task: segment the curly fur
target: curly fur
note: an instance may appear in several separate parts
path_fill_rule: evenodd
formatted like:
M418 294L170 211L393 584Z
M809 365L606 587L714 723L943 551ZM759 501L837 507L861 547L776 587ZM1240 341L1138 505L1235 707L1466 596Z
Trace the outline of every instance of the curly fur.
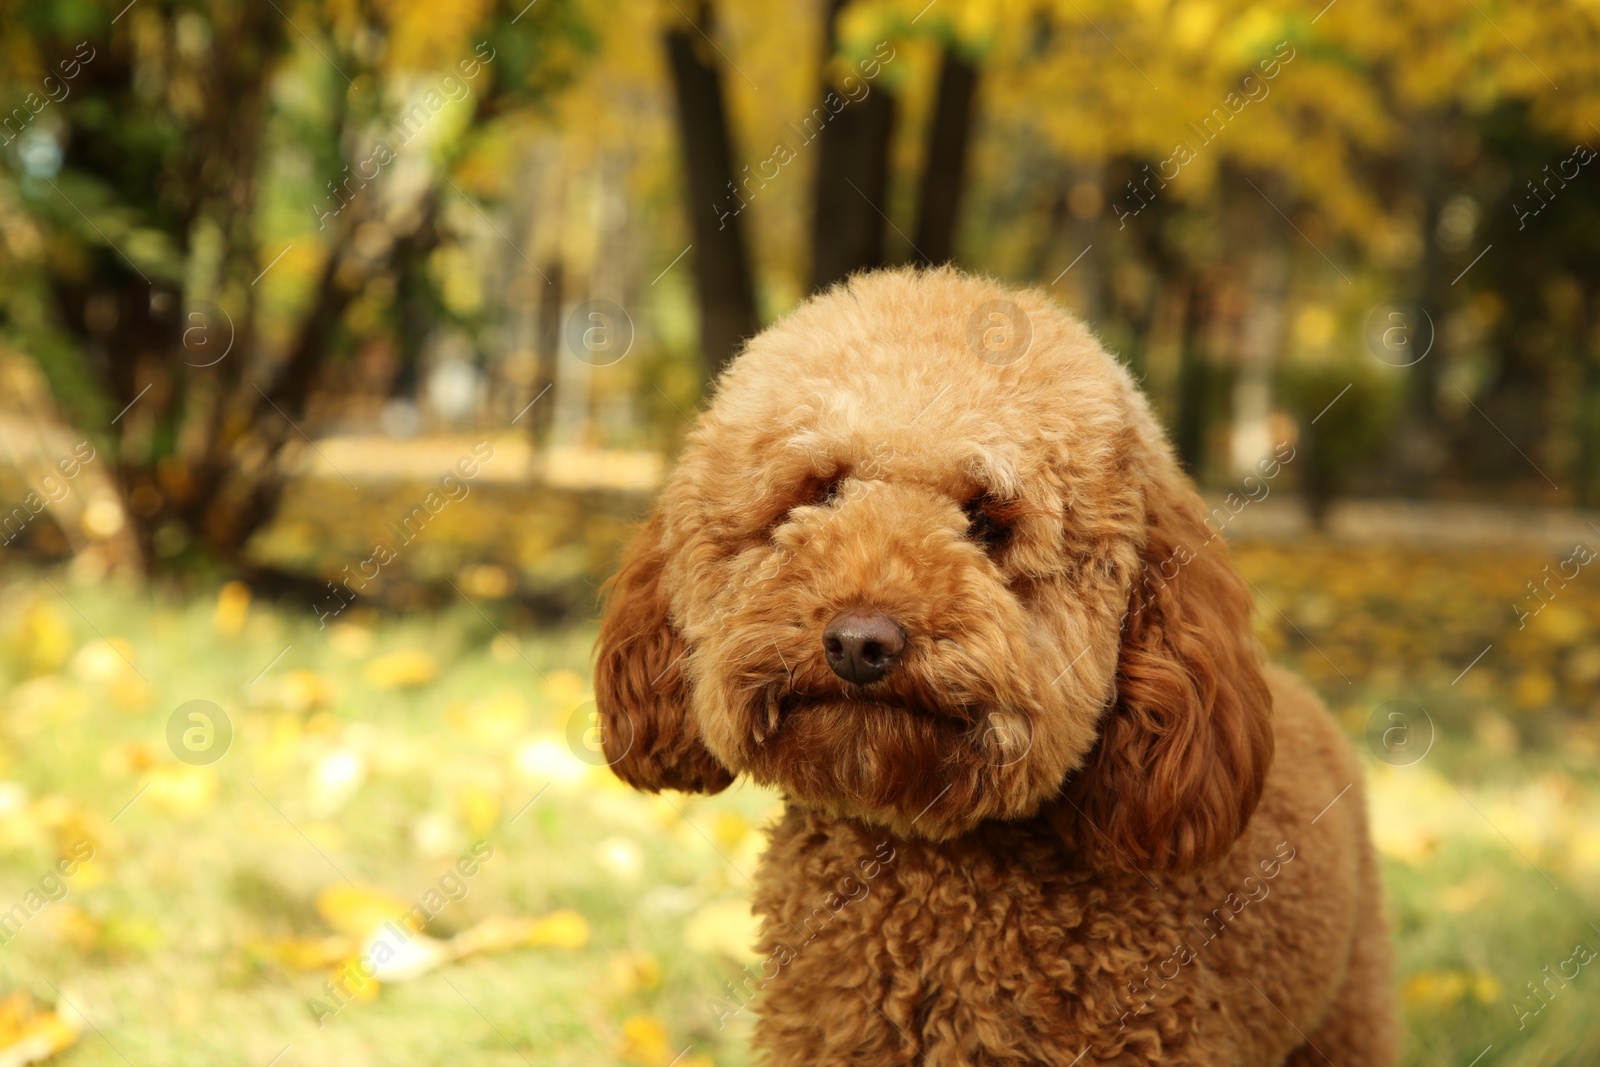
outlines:
M756 909L763 919L756 1041L768 1064L931 1064L1389 1064L1395 1055L1388 948L1356 761L1316 698L1288 675L1264 665L1249 633L1250 598L1136 385L1082 326L1043 297L947 270L863 274L811 300L754 340L729 368L610 590L598 645L596 688L607 754L617 775L638 788L720 791L739 773L780 789L789 801L757 876ZM864 608L886 612L907 634L906 650L886 677L863 687L834 675L823 656L821 630L836 613ZM999 300L1020 311L1032 338L1011 362L988 359L973 337L974 312Z

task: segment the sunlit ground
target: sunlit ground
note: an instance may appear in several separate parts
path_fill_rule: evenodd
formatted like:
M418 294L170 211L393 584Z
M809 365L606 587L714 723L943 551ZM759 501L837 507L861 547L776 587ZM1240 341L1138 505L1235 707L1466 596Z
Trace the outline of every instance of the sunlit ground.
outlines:
M310 610L215 592L186 600L134 589L76 586L64 571L1 590L0 909L22 919L0 954L7 988L32 995L35 1031L70 1065L329 1064L668 1064L747 1063L748 1014L719 1030L711 1006L741 964L752 933L744 901L774 799L742 785L717 798L636 796L570 754L568 724L584 724L591 628L514 634L504 605L484 596L429 617L380 617L354 607L323 631ZM1482 1066L1600 1062L1600 969L1592 963L1536 1001L1525 985L1567 968L1578 942L1600 950L1600 791L1595 772L1600 583L1576 580L1521 632L1507 608L1551 559L1540 553L1463 553L1244 545L1237 558L1258 591L1258 626L1269 648L1312 678L1365 754L1368 717L1384 701L1408 700L1428 711L1438 735L1421 761L1400 768L1370 760L1374 831L1382 853L1401 966L1396 994L1407 1021L1407 1064L1467 1064L1491 1045ZM171 711L190 699L215 702L236 730L228 753L210 766L179 763L165 736ZM386 934L397 950L378 950L372 937L414 904L432 915L423 936ZM384 976L334 997L326 984L382 951ZM56 862L91 850L66 878Z

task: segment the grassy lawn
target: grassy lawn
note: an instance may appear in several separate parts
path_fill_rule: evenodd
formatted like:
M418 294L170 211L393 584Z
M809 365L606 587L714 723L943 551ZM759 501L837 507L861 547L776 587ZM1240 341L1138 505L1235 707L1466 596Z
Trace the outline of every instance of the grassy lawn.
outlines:
M573 756L566 737L586 725L590 626L540 634L514 632L503 607L490 599L419 617L374 616L355 604L324 630L311 610L211 590L192 597L15 575L0 595L0 909L22 919L0 930L5 991L24 990L81 1028L62 1064L320 1064L667 1064L747 1064L747 1016L719 1030L707 1005L738 968L750 932L743 902L775 799L742 784L719 798L641 798ZM1579 942L1600 945L1600 790L1595 771L1600 583L1585 573L1521 631L1509 607L1549 560L1535 555L1438 553L1253 545L1238 554L1257 591L1262 640L1315 681L1364 753L1373 709L1398 699L1424 708L1436 734L1426 756L1406 767L1370 759L1373 809L1397 936L1408 1064L1467 1064L1491 1045L1480 1066L1600 1063L1600 967L1586 966L1537 1013L1526 985L1556 971ZM166 736L174 708L197 699L220 707L235 733L225 756L196 766L177 760ZM368 935L415 904L430 917L381 977L334 998L325 985L355 960L380 958Z

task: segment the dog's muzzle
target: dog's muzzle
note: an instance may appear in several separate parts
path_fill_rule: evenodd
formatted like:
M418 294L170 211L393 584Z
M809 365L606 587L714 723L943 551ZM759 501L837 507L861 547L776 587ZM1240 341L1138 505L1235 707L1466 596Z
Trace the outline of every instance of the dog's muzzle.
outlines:
M841 678L859 685L866 685L879 680L891 670L906 646L906 635L897 622L882 612L871 609L854 609L837 614L825 627L823 637L824 652L830 668Z

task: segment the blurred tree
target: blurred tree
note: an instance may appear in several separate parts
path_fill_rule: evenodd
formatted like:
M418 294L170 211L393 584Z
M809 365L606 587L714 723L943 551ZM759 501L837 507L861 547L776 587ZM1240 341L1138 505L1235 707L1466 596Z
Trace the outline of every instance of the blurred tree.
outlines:
M329 414L327 359L359 344L400 365L388 380L404 386L439 326L482 325L494 300L464 233L475 227L517 271L515 320L530 398L559 381L560 432L591 441L590 406L619 423L637 398L661 414L652 441L673 441L681 407L759 325L823 283L884 262L946 260L1040 284L1081 310L1143 380L1192 471L1213 483L1238 474L1265 445L1298 432L1314 462L1290 467L1322 509L1336 492L1513 491L1525 498L1589 501L1600 491L1600 320L1593 164L1572 162L1578 143L1600 146L1600 10L1576 0L1429 0L1125 5L1106 0L822 0L779 6L724 0L550 0L530 7L359 0L284 6L277 19L225 3L64 3L28 9L5 10L0 202L0 339L35 355L76 420L110 435L145 556L190 537L231 556L274 501L279 455ZM614 370L574 366L560 354L563 316L593 297L623 301L638 319L641 356ZM1430 313L1436 343L1418 364L1385 366L1363 331L1372 311L1392 301L1413 301ZM537 141L542 154L524 193L515 138ZM459 67L481 40L494 52L470 79ZM518 206L508 237L487 208L503 200ZM377 141L411 139L418 142L376 162ZM555 415L548 402L526 420L537 436ZM224 334L237 338L227 358L206 366ZM591 24L596 54L578 67Z
M926 160L922 168L918 227L913 245L915 261L925 265L943 263L954 258L957 216L966 173L966 158L970 140L978 73L975 61L962 53L958 44L945 48L941 61L935 108L930 127Z
M914 36L939 43L941 58L936 109L927 126L916 238L905 253L913 261L931 263L952 259L979 69L947 18L934 18L919 30L917 13L907 14L891 6L824 0L815 7L820 21L819 87L809 110L786 122L770 155L741 167L735 164L731 118L722 87L726 54L714 42L716 22L710 0L702 0L689 15L668 22L664 40L675 93L687 209L696 246L696 282L701 318L701 345L709 381L759 325L743 213L746 206L802 152L815 151L809 211L810 289L822 289L854 273L890 263L888 232L897 229L890 216L891 159L899 111L884 68L896 58L895 41Z
M664 38L675 92L685 176L684 190L695 243L700 247L693 258L701 322L702 347L708 379L714 377L743 340L759 329L754 290L735 178L733 151L719 65L715 60L711 34L716 31L711 3L698 3L694 19L669 27Z
M397 0L287 5L145 0L137 6L72 0L44 6L7 3L0 15L0 47L8 57L0 87L8 106L0 210L7 231L23 235L0 246L0 330L44 369L75 423L109 446L126 513L136 533L135 567L176 555L189 545L237 566L247 539L273 513L284 484L282 452L304 440L319 376L331 358L352 351L357 334L387 334L410 361L441 305L436 250L449 239L444 204L470 199L452 175L471 187L471 153L490 131L564 82L587 38L569 3L457 5Z
M878 267L885 262L885 217L890 167L889 153L896 112L893 95L864 81L841 60L840 20L849 0L829 0L821 5L823 23L820 82L816 105L803 120L803 133L818 143L811 220L811 288L820 291L856 271Z

